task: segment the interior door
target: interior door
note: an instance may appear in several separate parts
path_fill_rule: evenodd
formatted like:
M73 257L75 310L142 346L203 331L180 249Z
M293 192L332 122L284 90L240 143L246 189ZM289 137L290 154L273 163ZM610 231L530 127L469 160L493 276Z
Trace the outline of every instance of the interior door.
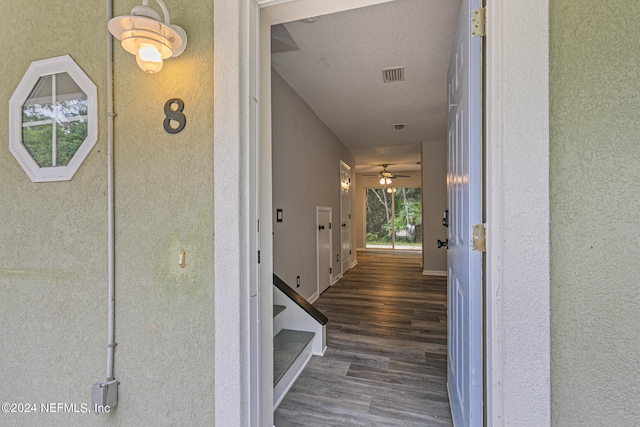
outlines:
M480 8L480 0L462 0L453 53L450 60L448 79L449 110L448 115L448 206L450 217L448 240L448 372L447 385L455 427L470 426L481 426L483 422L483 407L482 284L482 254L472 249L472 224L481 223L482 177L482 86L482 52L481 37L470 37L472 10Z
M330 208L325 208L317 207L317 254L318 258L317 263L318 267L318 296L331 285L331 212Z
M350 269L352 264L351 226L351 194L350 190L351 184L351 167L342 161L340 163L341 193L341 247L342 273L344 273Z

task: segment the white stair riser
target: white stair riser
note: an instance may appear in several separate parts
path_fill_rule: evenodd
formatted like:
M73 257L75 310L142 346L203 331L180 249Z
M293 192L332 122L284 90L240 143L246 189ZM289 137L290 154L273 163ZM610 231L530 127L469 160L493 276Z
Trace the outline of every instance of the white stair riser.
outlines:
M278 315L273 318L273 336L275 337L283 328L283 323L284 313L287 311L285 310L281 312Z

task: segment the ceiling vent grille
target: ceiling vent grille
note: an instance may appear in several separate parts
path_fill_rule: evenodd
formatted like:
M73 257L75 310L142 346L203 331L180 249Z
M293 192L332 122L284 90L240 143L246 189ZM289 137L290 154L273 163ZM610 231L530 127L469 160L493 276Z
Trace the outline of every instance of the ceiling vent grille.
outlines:
M407 126L407 124L405 123L399 123L397 124L393 124L393 129L394 131L398 131L405 130Z
M384 83L388 83L395 82L405 81L405 71L404 67L396 67L394 68L382 69L383 81Z
M384 83L403 82L404 80L404 67L398 67L394 68L387 68L382 71L382 80Z

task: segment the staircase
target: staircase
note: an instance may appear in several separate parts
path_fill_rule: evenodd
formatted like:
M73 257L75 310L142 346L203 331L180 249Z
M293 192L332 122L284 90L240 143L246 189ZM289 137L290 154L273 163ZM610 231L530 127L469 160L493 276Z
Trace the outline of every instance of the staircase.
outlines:
M274 275L274 286L273 327L274 335L273 342L274 352L273 356L274 364L273 390L274 402L273 410L275 410L313 355L323 356L326 346L326 338L325 325L328 319L291 288Z

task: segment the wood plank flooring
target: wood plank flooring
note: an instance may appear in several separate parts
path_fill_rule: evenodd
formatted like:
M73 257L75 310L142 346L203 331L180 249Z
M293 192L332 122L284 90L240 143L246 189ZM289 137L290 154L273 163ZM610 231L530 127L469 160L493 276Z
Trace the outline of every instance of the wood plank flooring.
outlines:
M274 414L276 427L299 426L452 426L450 410L446 388L446 277L422 276L421 254L358 252L358 265L351 270L335 285L322 294L314 305L330 319L327 325L327 350L324 357L314 356Z

